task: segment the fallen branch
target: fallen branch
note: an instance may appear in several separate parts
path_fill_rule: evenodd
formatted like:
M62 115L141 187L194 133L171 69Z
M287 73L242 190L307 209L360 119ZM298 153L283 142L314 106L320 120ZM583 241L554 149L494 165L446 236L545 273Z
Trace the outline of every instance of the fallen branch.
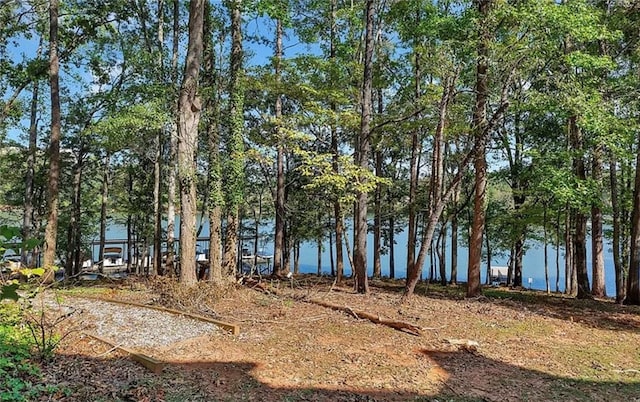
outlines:
M316 304L320 306L347 313L359 319L367 319L374 323L390 327L400 331L406 332L412 335L418 336L422 336L422 328L410 323L406 322L387 319L362 311L353 309L349 307L345 307L318 300L313 300L307 300L308 303Z

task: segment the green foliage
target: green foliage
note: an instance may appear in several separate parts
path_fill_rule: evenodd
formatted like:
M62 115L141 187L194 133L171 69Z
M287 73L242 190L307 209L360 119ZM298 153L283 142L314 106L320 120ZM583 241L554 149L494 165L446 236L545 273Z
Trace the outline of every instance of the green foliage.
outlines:
M7 300L5 299L17 301L19 300L19 296L17 292L19 285L18 283L10 283L12 284L7 284L3 285L0 289L0 300Z
M255 0L255 4L251 5L253 9L255 9L259 16L266 15L273 19L277 19L281 21L284 27L289 27L291 24L291 17L289 11L289 0Z
M116 113L110 115L93 126L93 132L100 135L103 146L109 153L113 153L135 144L135 139L142 135L156 132L170 122L170 117L162 108L158 102L151 102L149 103L132 105L125 108Z
M355 201L358 193L363 192L369 193L373 191L378 184L390 185L391 181L382 177L378 177L372 172L354 164L352 158L345 156L341 156L338 163L338 172L334 171L333 166L333 156L330 154L321 154L300 150L296 153L301 159L301 163L297 169L302 175L310 180L308 184L304 186L305 188L323 192L332 197L337 197L340 202L346 205Z
M1 303L0 308L0 401L10 401L17 402L38 400L42 396L55 391L55 389L39 383L40 379L40 371L37 365L31 362L31 352L33 344L29 334L25 329L21 329L19 325L21 315L16 303Z

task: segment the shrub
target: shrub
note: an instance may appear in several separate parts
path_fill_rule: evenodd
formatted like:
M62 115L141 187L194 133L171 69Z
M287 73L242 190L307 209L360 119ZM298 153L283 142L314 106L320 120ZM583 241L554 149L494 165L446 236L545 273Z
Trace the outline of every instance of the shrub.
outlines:
M31 353L33 346L30 334L18 325L19 317L19 310L14 303L1 303L0 308L0 401L14 401L18 402L35 400L47 390L40 382L40 368L31 361Z

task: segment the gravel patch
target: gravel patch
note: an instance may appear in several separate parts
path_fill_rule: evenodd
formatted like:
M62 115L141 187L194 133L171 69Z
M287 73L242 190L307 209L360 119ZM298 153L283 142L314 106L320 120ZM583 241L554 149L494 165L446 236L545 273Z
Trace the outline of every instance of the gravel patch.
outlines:
M78 298L73 298L66 301L67 306L71 306L77 310L76 318L84 322L86 331L115 342L120 346L135 348L154 348L166 346L192 338L219 333L220 329L216 325L191 318L157 310L125 305L103 301Z

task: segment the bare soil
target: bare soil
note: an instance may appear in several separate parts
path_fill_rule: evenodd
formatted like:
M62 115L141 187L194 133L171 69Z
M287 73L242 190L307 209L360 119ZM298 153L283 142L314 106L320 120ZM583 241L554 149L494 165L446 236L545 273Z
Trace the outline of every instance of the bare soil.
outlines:
M223 292L192 291L177 298L166 283L161 286L141 280L60 291L63 297L90 295L189 310L240 325L240 335L217 331L157 347L137 348L167 364L161 374L154 374L122 353L83 334L92 330L91 325L68 336L52 362L43 365L46 380L61 387L52 400L63 401L446 401L640 401L640 308L619 306L609 301L585 301L533 292L491 288L479 299L464 299L462 287L421 286L410 304L399 305L402 282L374 281L369 295L355 294L347 284L338 287L328 279L304 277L288 282L268 281ZM313 299L368 312L382 318L406 322L422 328L421 337L361 319L348 312L337 311L307 302ZM136 309L124 308L111 313L122 318Z

